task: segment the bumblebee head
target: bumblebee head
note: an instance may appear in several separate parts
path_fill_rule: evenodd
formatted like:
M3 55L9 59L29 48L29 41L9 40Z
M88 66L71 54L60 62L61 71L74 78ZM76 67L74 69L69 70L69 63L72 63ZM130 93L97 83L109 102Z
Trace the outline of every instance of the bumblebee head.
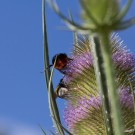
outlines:
M65 53L58 53L60 54L56 54L53 58L52 60L52 64L53 64L55 63L55 59L56 61L55 68L59 70L60 70L66 66L68 62L69 59Z

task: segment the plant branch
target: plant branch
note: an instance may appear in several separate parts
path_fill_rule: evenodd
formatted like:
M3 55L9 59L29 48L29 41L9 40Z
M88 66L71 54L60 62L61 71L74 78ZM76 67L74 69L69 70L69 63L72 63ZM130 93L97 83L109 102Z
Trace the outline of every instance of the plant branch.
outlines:
M100 35L101 43L101 50L103 58L104 63L103 67L104 66L105 75L106 77L106 81L108 89L111 105L112 116L113 120L113 124L114 130L116 135L124 135L122 122L120 105L119 100L118 91L115 80L115 76L114 67L112 59L111 45L110 44L109 32L106 32L105 30L103 31L102 31Z
M91 41L90 44L92 52L93 57L93 61L94 67L97 83L98 89L101 94L102 103L103 107L102 107L104 118L105 123L106 127L106 131L107 135L112 135L114 134L113 131L111 116L111 112L109 102L109 98L107 86L105 79L106 81L106 79L103 67L103 59L101 53L101 48L100 43L98 37L94 36L89 36L89 41Z

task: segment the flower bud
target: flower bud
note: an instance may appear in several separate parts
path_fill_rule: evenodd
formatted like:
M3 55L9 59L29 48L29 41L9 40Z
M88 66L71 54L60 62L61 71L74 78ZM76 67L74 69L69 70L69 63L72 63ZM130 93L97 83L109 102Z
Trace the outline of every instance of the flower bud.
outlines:
M118 0L80 0L81 5L82 9L82 17L84 21L85 24L86 22L86 25L94 25L94 26L96 25L95 22L99 25L110 24L113 19L117 14L119 11L119 4Z

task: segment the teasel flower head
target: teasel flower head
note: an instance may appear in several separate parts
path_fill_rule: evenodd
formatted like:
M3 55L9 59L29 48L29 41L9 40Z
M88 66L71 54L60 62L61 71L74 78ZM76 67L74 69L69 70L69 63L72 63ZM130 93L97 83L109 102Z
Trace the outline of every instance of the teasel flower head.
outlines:
M103 134L101 135L106 135L105 125L104 120L102 113L102 107L101 100L100 96L94 97L90 95L89 94L89 98L84 97L79 99L77 102L77 105L68 105L64 112L64 118L66 123L69 128L73 133L74 134L80 135L91 134L95 135L94 134L98 135ZM131 94L129 94L129 89L125 89L127 88L123 89L119 89L120 100L122 112L122 119L126 129L125 132L130 130L133 131L134 127L134 114L133 99L133 95ZM126 133L129 134L129 133L130 132ZM132 131L131 134L133 134Z
M77 42L74 46L74 49L72 55L73 60L69 62L66 68L66 73L63 79L63 83L67 86L68 90L64 98L67 102L67 106L64 111L64 119L67 126L72 133L76 135L84 135L88 134L95 135L101 135L99 134L105 135L107 134L105 128L104 115L103 117L102 107L101 94L97 87L95 75L93 65L93 61L92 57L91 50L88 38L86 37L79 37ZM116 77L115 80L117 81L120 104L122 112L122 120L124 124L125 128L125 134L129 135L133 133L135 120L134 117L134 100L135 78L135 56L131 53L129 51L118 37L117 35L112 35L111 39L112 57L116 73ZM110 103L111 105L111 100ZM111 114L110 115L112 118Z

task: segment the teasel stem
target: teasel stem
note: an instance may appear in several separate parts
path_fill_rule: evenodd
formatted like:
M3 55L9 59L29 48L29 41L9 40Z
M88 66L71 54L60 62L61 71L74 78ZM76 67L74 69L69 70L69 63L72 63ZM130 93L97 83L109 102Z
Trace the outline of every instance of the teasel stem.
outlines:
M59 113L57 113L58 111L57 105L54 97L54 92L50 91L53 90L51 88L52 78L54 70L54 66L56 62L56 59L52 69L49 81L48 86L48 97L49 107L52 119L55 127L59 135L64 135L64 133L63 128L59 125L61 124L60 121Z
M99 37L101 40L101 45L100 43L101 48L101 52L103 57L103 62L105 63L103 63L106 79L107 86L109 94L110 104L111 102L111 108L113 123L114 130L116 135L124 135L122 122L120 106L119 100L118 91L115 80L115 76L114 67L112 59L112 55L110 41L110 32L105 29L103 29L100 34Z
M60 123L61 123L58 109L56 101L54 97L54 92L53 85L51 79L52 81L52 77L53 69L51 73L50 70L51 69L45 70L48 66L49 68L50 63L49 65L49 56L47 37L46 23L45 12L45 0L42 0L42 23L43 27L42 25L43 29L43 39L44 55L44 64L45 78L48 91L50 109L51 115L53 115L54 118ZM64 135L64 132L61 126L53 119L53 122L55 126L56 130L57 131L59 135Z
M135 98L134 89L130 80L129 77L128 77L130 89L131 89L131 92L133 96L133 100L134 108L134 119L135 117ZM135 121L134 124L134 134L133 135L135 134Z
M113 130L111 116L111 112L109 102L109 98L108 91L106 83L106 79L103 67L103 59L101 53L101 49L100 42L97 36L89 36L90 45L91 51L92 49L93 63L95 72L97 83L98 89L100 93L102 101L102 105L103 105L102 109L104 117L104 119L106 127L106 131L107 135L114 135Z

